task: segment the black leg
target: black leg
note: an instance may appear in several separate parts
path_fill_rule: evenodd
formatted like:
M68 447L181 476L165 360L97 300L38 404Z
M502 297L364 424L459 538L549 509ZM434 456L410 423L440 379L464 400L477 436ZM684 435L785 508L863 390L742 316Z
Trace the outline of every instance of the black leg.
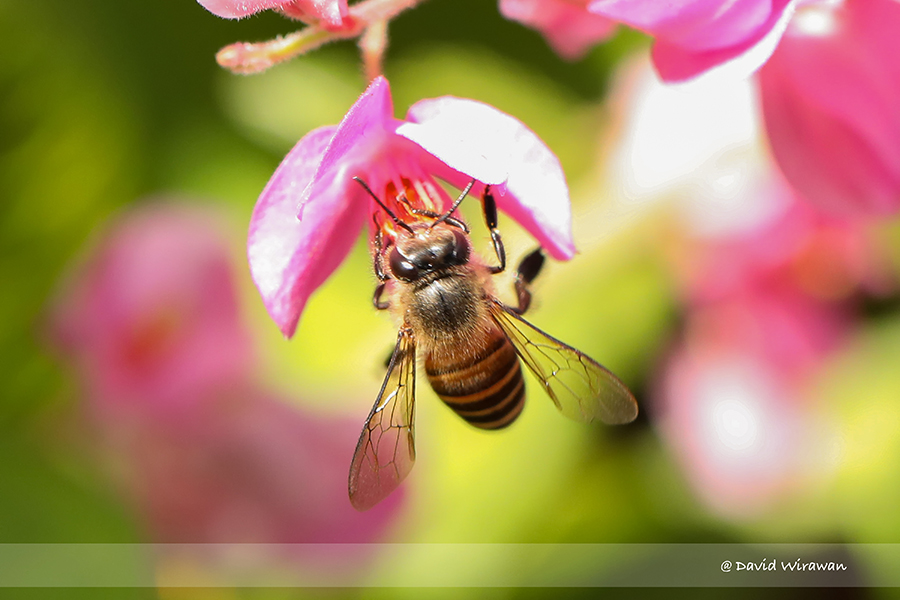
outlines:
M373 269L380 282L376 287L373 297L373 304L377 310L384 310L390 308L390 303L381 299L385 289L389 277L385 272L382 265L382 258L384 249L381 230L376 218L375 227L375 236L374 240L375 246L375 254L373 262Z
M408 233L412 234L414 233L410 225L400 220L378 197L361 178L354 176L352 179L359 183L363 188L371 197L385 212L393 221L397 226L405 229Z
M409 208L410 212L417 215L420 215L435 219L441 216L440 214L430 210L414 208Z
M514 310L519 314L524 314L528 309L530 305L532 296L530 289L530 285L540 272L545 261L542 249L539 247L524 258L520 263L516 273L515 282L515 289L519 306Z
M486 185L483 196L483 208L486 224L490 231L493 246L499 262L499 266L494 267L490 267L492 273L496 274L505 270L506 266L506 255L504 246L498 228L497 230L498 221L496 204L489 185Z
M375 250L373 262L373 269L380 282L386 281L389 277L384 271L382 264L382 258L384 249L382 235L382 231L374 215L373 216L373 220L375 220L375 236L374 238Z
M409 209L413 214L420 215L435 219L442 217L442 215L426 209ZM443 220L449 224L458 228L468 233L469 230L466 224L459 220L453 217L445 217Z
M376 309L381 310L385 310L391 307L389 301L383 301L381 297L382 297L384 291L387 283L386 281L383 281L377 285L373 297L373 304Z
M455 211L468 194L469 192L476 182L476 180L472 179L460 194L449 210L441 215L437 217L436 221L429 227L432 228L442 222L450 219L451 214Z

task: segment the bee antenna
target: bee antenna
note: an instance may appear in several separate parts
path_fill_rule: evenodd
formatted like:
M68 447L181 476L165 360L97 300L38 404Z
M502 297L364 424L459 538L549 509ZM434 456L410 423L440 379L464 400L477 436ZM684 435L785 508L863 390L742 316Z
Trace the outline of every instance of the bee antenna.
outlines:
M406 223L400 220L377 196L360 177L355 176L351 178L361 185L365 190L376 202L391 218L395 224L406 230L412 234L414 233L413 229Z
M436 219L429 227L429 230L434 228L438 224L446 221L457 208L468 194L476 181L474 177L461 193L449 210Z

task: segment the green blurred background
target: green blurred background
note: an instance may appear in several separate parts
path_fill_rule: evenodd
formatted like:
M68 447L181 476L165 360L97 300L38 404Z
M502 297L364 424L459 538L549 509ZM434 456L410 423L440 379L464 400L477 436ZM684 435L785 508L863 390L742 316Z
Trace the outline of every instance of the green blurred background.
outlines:
M285 342L263 310L241 258L247 222L257 196L287 150L311 128L336 123L365 86L354 44L340 43L253 77L232 76L215 65L214 53L229 42L267 39L292 30L292 23L269 12L237 23L215 18L192 0L148 2L0 0L0 365L0 543L71 542L144 542L148 537L139 516L120 497L67 422L79 403L77 383L49 348L44 325L48 303L68 266L79 258L112 215L149 197L182 198L216 207L230 219L245 318L260 348L264 382L317 412L365 417L381 378L381 364L395 337L395 324L370 308L373 279L362 238L348 261L311 301L294 340ZM730 519L714 514L699 501L644 413L637 423L617 430L568 422L536 393L516 427L497 435L473 431L438 404L427 386L419 387L418 458L409 508L392 531L391 542L894 542L900 540L900 465L898 379L900 320L893 310L880 310L862 325L856 346L833 367L822 384L832 410L850 424L843 440L851 458L827 487L798 494L754 518ZM398 117L415 100L447 94L484 100L528 123L559 155L573 188L577 243L585 250L573 263L552 265L540 283L533 322L610 366L644 399L655 367L678 326L678 304L658 248L648 242L658 225L649 217L613 235L588 219L598 167L611 111L602 104L614 69L624 56L647 47L640 35L624 32L577 63L562 62L535 32L501 18L493 1L431 0L392 23L386 65ZM301 591L203 591L107 590L110 597L303 597ZM509 254L517 258L532 246L508 219L501 223ZM64 590L14 590L16 597L72 597ZM380 569L417 570L416 556L403 556ZM487 596L538 596L540 591L493 590ZM357 590L336 593L387 598L396 592ZM511 557L500 555L483 569L508 568ZM898 567L873 563L866 568L877 586L879 570ZM484 229L475 227L476 246L489 249ZM468 206L470 222L480 222Z

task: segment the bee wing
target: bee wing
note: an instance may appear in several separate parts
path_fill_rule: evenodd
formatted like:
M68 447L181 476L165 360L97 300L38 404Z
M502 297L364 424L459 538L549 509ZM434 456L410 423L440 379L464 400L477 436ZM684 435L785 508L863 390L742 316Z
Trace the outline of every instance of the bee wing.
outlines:
M398 340L389 364L387 374L376 401L365 423L352 460L349 478L349 492L351 504L357 509L363 511L371 508L391 493L409 473L415 460L414 433L415 372L416 368L415 351L415 340L411 330L403 326L398 335Z
M636 400L624 384L611 372L588 356L545 333L532 325L497 300L490 303L493 318L510 340L520 358L542 383L546 391L563 414L576 420L588 422L598 419L608 424L619 424L631 422L637 416L638 408Z

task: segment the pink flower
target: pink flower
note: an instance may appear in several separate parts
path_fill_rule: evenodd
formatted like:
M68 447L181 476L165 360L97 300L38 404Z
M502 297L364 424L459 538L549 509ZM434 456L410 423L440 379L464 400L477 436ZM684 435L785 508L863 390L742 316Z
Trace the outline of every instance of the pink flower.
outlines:
M277 10L287 16L309 23L320 22L330 29L338 29L343 27L348 16L348 6L346 0L197 0L201 5L215 15L225 18L242 18L269 9Z
M500 12L506 18L519 22L540 32L555 51L565 58L574 60L584 55L591 46L610 37L615 29L615 23L603 17L591 14L586 11L587 0L500 0Z
M589 12L629 25L654 37L653 59L660 76L666 81L680 81L692 78L714 67L741 57L749 63L743 68L748 74L762 65L774 49L792 14L796 0L690 0L678 2L661 2L657 0L591 0L588 5Z
M202 412L175 425L157 420L151 414L134 420L106 420L101 423L108 449L115 454L117 462L128 467L120 476L122 486L141 510L156 541L174 543L361 543L378 541L403 502L403 495L389 499L366 514L353 509L348 499L346 472L358 433L358 421L308 414L246 386L226 395L215 395Z
M754 228L740 232L694 239L682 257L678 275L687 291L690 303L714 302L725 298L742 295L755 288L775 285L799 290L806 296L828 302L839 301L853 295L855 290L863 289L877 293L884 285L877 253L867 235L865 223L826 214L800 201L782 181L762 187L763 192L784 205Z
M769 509L778 501L802 490L829 470L829 431L816 421L815 411L799 386L785 379L772 362L738 346L704 346L695 344L678 347L665 363L662 382L655 394L654 417L690 483L704 503L719 513L731 517L747 517Z
M894 0L847 0L842 6L831 8L812 6L799 11L775 53L760 72L762 105L772 151L788 181L808 200L833 211L875 214L894 213L900 208L900 36L900 4Z
M654 37L653 62L662 79L669 82L685 80L726 65L747 75L758 69L762 103L771 150L786 178L803 197L819 206L837 212L875 215L894 214L900 207L900 40L900 4L895 0L692 0L685 2L658 2L651 0L591 0L586 10L633 26Z
M162 205L134 212L119 222L64 291L56 309L55 334L61 344L72 352L93 398L113 405L151 403L151 408L162 412L185 410L210 388L225 388L247 377L253 364L248 335L241 326L231 264L231 258L208 212Z
M241 324L234 281L235 257L210 212L163 204L124 215L93 251L85 266L73 273L57 305L56 333L84 385L93 439L109 460L119 483L140 510L154 539L161 542L214 543L258 542L262 543L371 542L380 538L403 500L391 498L364 515L352 508L347 495L346 471L358 433L357 420L307 414L259 390L254 383L251 339Z
M687 307L684 331L664 364L656 391L654 417L700 496L714 509L731 516L745 516L762 510L800 490L835 466L826 449L834 440L819 419L817 404L809 383L846 342L854 320L855 301L862 291L880 293L889 287L877 252L868 239L864 224L823 215L807 204L796 201L787 189L769 188L762 193L783 196L784 209L750 230L718 238L695 239L678 249L675 273L682 287Z
M805 376L843 341L852 321L853 300L861 293L883 294L891 288L886 268L862 223L829 216L796 199L785 184L767 186L763 193L782 196L786 207L755 228L736 235L690 240L679 249L675 272L682 286L685 300L697 320L707 324L703 334L729 347L752 349L789 378Z
M452 201L435 177L461 189L474 179L473 195L479 194L486 184L492 185L498 206L538 239L554 258L565 260L574 256L567 186L559 161L537 136L517 120L483 103L451 96L417 102L409 109L406 120L394 119L388 81L379 76L350 109L340 125L318 128L300 140L282 162L261 194L251 219L247 246L251 272L269 313L286 337L292 336L307 300L346 257L365 222L372 224L388 236L395 235L392 222L352 177L359 177L401 218L413 220L412 207L443 211L451 207Z
M809 297L786 281L757 281L733 288L730 294L699 301L689 309L682 337L661 368L661 381L656 390L653 415L700 497L715 510L730 516L740 516L764 510L777 500L803 487L800 483L828 466L822 460L826 437L815 421L815 401L805 391L807 381L846 337L850 320L846 307Z

